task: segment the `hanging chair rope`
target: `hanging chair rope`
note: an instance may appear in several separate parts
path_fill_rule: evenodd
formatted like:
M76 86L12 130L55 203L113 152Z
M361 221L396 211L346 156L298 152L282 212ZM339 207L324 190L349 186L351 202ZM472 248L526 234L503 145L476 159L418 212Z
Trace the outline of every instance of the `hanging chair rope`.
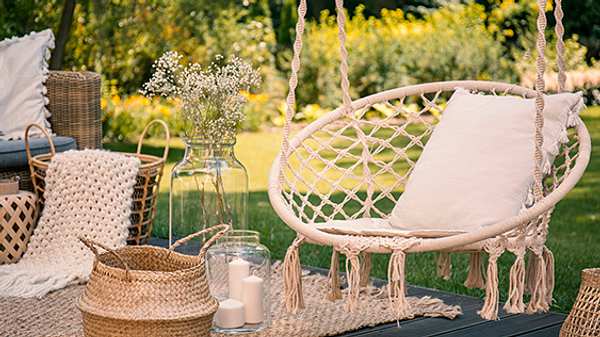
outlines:
M545 60L545 50L546 46L545 31L547 23L545 14L546 4L546 0L538 0L538 10L537 27L538 31L536 44L537 50L536 68L537 72L536 76L535 89L537 93L535 100L536 109L535 120L535 128L534 143L535 141L534 158L535 162L534 169L534 186L533 190L535 203L543 199L543 184L542 186L543 175L542 171L543 167L543 157L542 153L543 139L543 131L544 121L543 117L544 103L544 95L545 85L544 76L546 63Z
M281 169L279 177L280 182L280 186L284 186L284 171L288 164L289 146L289 137L292 119L295 113L296 98L295 93L298 82L298 73L300 66L300 56L302 48L302 37L304 32L305 22L305 18L307 10L306 0L300 0L298 7L298 20L295 28L296 32L295 40L293 46L293 56L291 64L291 74L289 80L289 88L286 103L286 117L284 123L281 158Z
M554 15L556 20L555 31L557 38L556 50L557 54L558 80L558 92L562 92L565 91L566 83L566 74L565 55L564 32L564 28L563 21L564 13L562 9L562 0L555 0L555 8Z
M343 4L343 0L335 0L336 6L337 15L336 16L338 28L338 33L340 53L340 72L342 96L343 106L346 112L349 113L351 112L351 103L352 103L349 92L348 65L348 55L345 44L346 44L345 19L345 13Z

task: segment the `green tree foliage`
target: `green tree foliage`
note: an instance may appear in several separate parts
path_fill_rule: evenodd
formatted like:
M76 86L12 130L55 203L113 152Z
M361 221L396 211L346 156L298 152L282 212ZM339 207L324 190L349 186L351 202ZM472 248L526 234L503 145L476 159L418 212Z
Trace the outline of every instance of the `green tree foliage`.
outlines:
M289 47L292 45L292 41L294 34L294 29L298 16L297 17L296 0L283 0L281 8L278 22L277 37L277 41L280 46Z
M21 36L33 31L37 31L56 27L60 18L62 1L56 0L0 0L0 40L12 36Z
M495 40L493 35L487 28L484 22L486 16L482 5L471 4L466 6L458 5L450 5L425 15L421 20L397 10L382 10L381 19L367 18L361 12L362 8L358 7L354 17L347 22L350 79L353 97L361 97L379 91L409 84L455 79L481 79L516 80L509 61L503 59L504 50L501 44ZM299 101L303 103L317 103L331 108L339 104L340 95L339 91L337 26L334 17L325 11L319 22L308 26L305 42L305 51L302 58L303 66L298 93Z
M564 0L563 7L565 11L565 26L566 30L569 35L578 34L581 43L587 47L587 55L588 59L594 58L598 59L600 55L600 4L598 0Z

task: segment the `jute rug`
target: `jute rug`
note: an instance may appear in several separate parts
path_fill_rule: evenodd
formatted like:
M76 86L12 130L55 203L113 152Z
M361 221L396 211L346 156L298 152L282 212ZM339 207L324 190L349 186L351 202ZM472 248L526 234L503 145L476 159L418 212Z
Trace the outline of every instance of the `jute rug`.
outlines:
M396 321L388 306L387 294L381 289L373 287L366 288L362 291L358 309L353 313L348 313L344 308L344 300L333 302L326 300L328 280L325 275L304 271L303 285L306 308L298 315L287 314L282 301L282 280L279 265L274 265L271 293L272 301L272 326L258 333L244 335L252 337L306 337L329 336L366 327ZM0 336L21 337L83 337L81 317L75 303L85 287L78 285L51 293L40 299L0 298ZM447 305L438 299L426 297L420 298L408 297L416 316L432 316L452 319L461 314L460 307ZM223 337L231 335L221 335L212 333L212 337Z

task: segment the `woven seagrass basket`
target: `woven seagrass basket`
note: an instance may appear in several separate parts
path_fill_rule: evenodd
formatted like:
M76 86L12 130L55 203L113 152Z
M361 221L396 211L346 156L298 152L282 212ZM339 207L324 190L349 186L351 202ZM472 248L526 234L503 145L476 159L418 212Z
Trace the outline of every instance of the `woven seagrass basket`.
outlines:
M0 265L18 262L26 251L30 238L35 227L38 213L37 206L37 198L35 194L27 191L19 191L14 194L0 194Z
M594 268L592 269L584 269L582 272L580 289L574 305L567 318L561 328L560 337L595 337L600 336L600 268Z
M230 229L230 225L216 225L179 240L168 249L150 246L128 246L115 250L110 250L97 243L84 239L80 239L96 256L90 279L82 296L77 304L83 315L84 333L86 337L186 337L208 336L214 314L218 307L218 302L210 293L206 274L205 255L209 247ZM203 244L197 257L185 255L172 251L176 247L185 243L192 239L214 231L219 231ZM104 253L98 253L98 247L105 249Z
M17 194L19 190L19 178L20 177L16 176L9 179L0 179L0 195L15 194Z
M137 157L141 162L135 184L134 189L132 205L132 210L130 218L129 235L127 241L128 245L135 245L146 244L151 236L153 221L156 214L156 210L159 191L159 187L165 162L168 155L170 136L168 127L166 123L160 120L153 120L144 129L139 139L136 153L123 153L124 155ZM52 139L46 131L38 125L33 124L28 126L25 132L25 144L30 170L31 178L35 193L37 194L39 199L41 208L44 202L43 195L45 188L44 180L49 163L51 159L56 153ZM162 157L144 154L141 153L144 138L149 129L154 124L160 124L164 129L165 133L166 143ZM50 145L50 153L33 156L31 155L28 138L29 130L34 127L40 129L46 136Z

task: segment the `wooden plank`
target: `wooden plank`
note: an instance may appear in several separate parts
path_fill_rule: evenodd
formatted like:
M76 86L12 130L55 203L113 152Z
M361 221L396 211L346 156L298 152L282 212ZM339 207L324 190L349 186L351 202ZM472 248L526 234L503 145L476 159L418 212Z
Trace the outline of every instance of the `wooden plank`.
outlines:
M546 314L526 315L527 314L513 315L497 321L485 321L472 327L460 328L454 331L435 335L435 336L452 337L478 337L482 336L491 337L519 336L528 333L533 332L559 324L564 321L565 316L561 314L551 313Z
M510 337L516 336L531 337L557 337L560 335L560 331L562 324L562 323L554 325L531 332L525 333L526 334L521 333L515 334Z
M444 318L425 318L399 322L401 323L399 328L396 323L382 325L370 331L367 329L344 335L345 336L376 336L381 337L390 336L435 336L454 331L458 329L467 329L486 322L480 318L477 312L482 307L482 301L476 298L465 296L458 296L441 292L435 293L435 291L432 295L443 300L449 304L457 304L461 306L464 314L452 320ZM503 318L509 315L501 311L499 316Z

